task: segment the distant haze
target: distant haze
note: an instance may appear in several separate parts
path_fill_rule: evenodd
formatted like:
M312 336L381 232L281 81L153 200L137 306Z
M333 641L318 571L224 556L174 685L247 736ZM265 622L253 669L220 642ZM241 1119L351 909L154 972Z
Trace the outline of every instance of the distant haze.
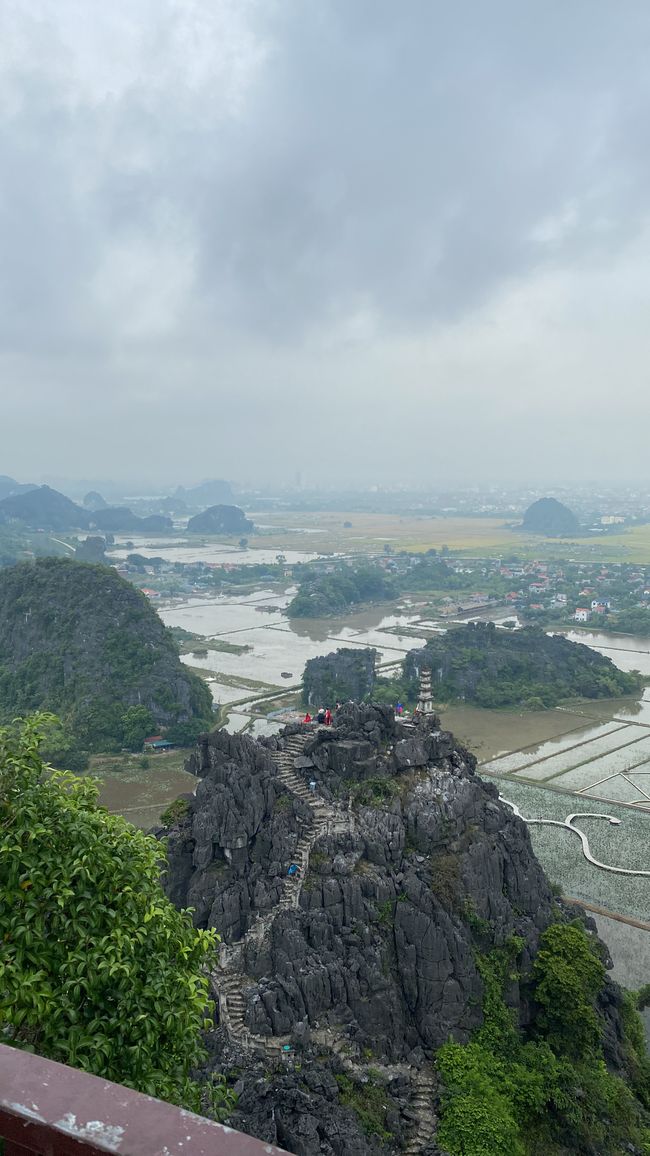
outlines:
M649 6L646 0L531 0L404 0L115 0L109 5L90 0L0 0L0 471L27 482L49 476L188 481L210 476L291 482L299 470L305 484L394 480L437 485L479 481L647 477L647 431L650 425L650 155Z

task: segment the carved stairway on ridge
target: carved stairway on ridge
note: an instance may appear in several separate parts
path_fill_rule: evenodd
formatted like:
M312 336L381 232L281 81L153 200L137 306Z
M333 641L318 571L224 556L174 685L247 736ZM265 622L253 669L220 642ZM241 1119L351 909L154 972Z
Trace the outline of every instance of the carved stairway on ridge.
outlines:
M257 918L239 943L222 947L220 957L223 970L215 976L221 1018L232 1037L243 1046L255 1048L269 1054L277 1054L290 1041L290 1037L262 1036L251 1033L245 1023L245 979L238 968L243 959L243 950L247 943L260 942L269 931L277 915L283 910L298 907L303 880L308 870L310 854L314 844L322 835L350 830L352 821L351 813L329 804L314 794L294 769L294 761L303 751L307 736L303 733L285 738L283 748L271 753L278 770L278 776L285 786L311 809L311 820L301 835L295 850L293 861L299 869L297 874L285 877L282 896L274 907Z
M259 1050L270 1056L278 1056L291 1041L291 1036L263 1036L252 1033L245 1023L246 1002L244 993L245 977L236 968L243 960L243 949L247 942L260 942L269 931L279 911L298 907L303 881L308 870L311 851L316 841L323 835L352 830L353 812L329 804L312 792L294 769L295 761L303 752L307 736L302 733L285 739L283 747L272 754L280 779L288 789L311 808L312 818L296 845L294 860L299 869L298 874L285 877L283 893L278 903L270 910L257 918L239 943L222 946L220 956L222 969L215 977L221 1020L232 1038L242 1046ZM404 1151L404 1156L419 1156L435 1132L436 1118L433 1103L436 1082L434 1073L428 1069L419 1070L408 1064L384 1064L374 1061L372 1066L389 1079L398 1074L408 1074L412 1088L410 1111L413 1127ZM329 1031L312 1031L312 1040L330 1046L348 1071L362 1076L367 1067L343 1055L347 1044L343 1039L331 1041Z

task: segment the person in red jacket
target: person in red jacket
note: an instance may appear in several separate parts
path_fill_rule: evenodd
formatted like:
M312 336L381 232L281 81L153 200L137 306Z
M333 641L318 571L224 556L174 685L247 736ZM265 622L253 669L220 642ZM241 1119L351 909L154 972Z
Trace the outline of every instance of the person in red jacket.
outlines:
M326 710L324 719L325 725L330 726L332 723L332 715L329 706Z
M303 720L303 724L308 724L312 722L312 718L308 711Z

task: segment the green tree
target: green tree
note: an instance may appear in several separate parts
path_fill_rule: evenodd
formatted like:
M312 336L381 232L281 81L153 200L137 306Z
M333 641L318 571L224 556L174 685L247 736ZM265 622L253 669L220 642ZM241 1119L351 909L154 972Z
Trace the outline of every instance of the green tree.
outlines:
M215 933L193 929L189 911L177 911L162 894L159 879L164 846L98 806L96 784L66 772L46 771L39 750L41 725L53 722L45 715L0 730L0 1009L0 1036L4 1041L193 1109L200 1108L199 1089L188 1074L203 1059L199 1032L210 1023L206 967L215 950Z
M134 706L127 709L122 718L122 731L123 745L131 751L137 751L141 750L146 737L151 734L156 723L150 710L143 706Z
M582 926L576 923L567 925L555 924L547 928L540 940L540 948L533 967L533 976L536 982L535 999L540 1008L537 1021L551 1045L571 1055L580 1055L586 1048L598 1046L602 1029L595 1010L595 1000L604 983L606 972L604 965L597 955Z

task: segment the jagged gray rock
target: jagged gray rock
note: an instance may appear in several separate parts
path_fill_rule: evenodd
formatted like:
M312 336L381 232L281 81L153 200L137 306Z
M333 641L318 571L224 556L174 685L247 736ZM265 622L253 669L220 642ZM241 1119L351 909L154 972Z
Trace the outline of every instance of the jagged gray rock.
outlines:
M221 1022L209 1041L214 1065L241 1067L241 1094L232 1123L301 1155L365 1156L371 1153L435 1153L435 1076L430 1063L434 1052L449 1037L465 1042L481 1021L483 985L475 963L475 947L499 944L514 933L526 940L520 968L525 975L554 907L549 885L532 851L526 826L498 800L496 788L475 776L475 761L432 716L410 727L396 721L390 707L345 705L331 728L287 727L282 735L256 741L222 731L203 737L189 766L201 779L185 819L168 833L167 892L176 904L194 906L197 925L218 927L223 939L222 969L214 978ZM367 1135L349 1104L370 1080L387 1090L379 1134ZM507 998L523 1024L529 1018L528 1006L515 980ZM292 862L302 866L301 876L286 875ZM268 1079L260 1086L260 1063ZM336 1074L349 1080L342 1089Z

